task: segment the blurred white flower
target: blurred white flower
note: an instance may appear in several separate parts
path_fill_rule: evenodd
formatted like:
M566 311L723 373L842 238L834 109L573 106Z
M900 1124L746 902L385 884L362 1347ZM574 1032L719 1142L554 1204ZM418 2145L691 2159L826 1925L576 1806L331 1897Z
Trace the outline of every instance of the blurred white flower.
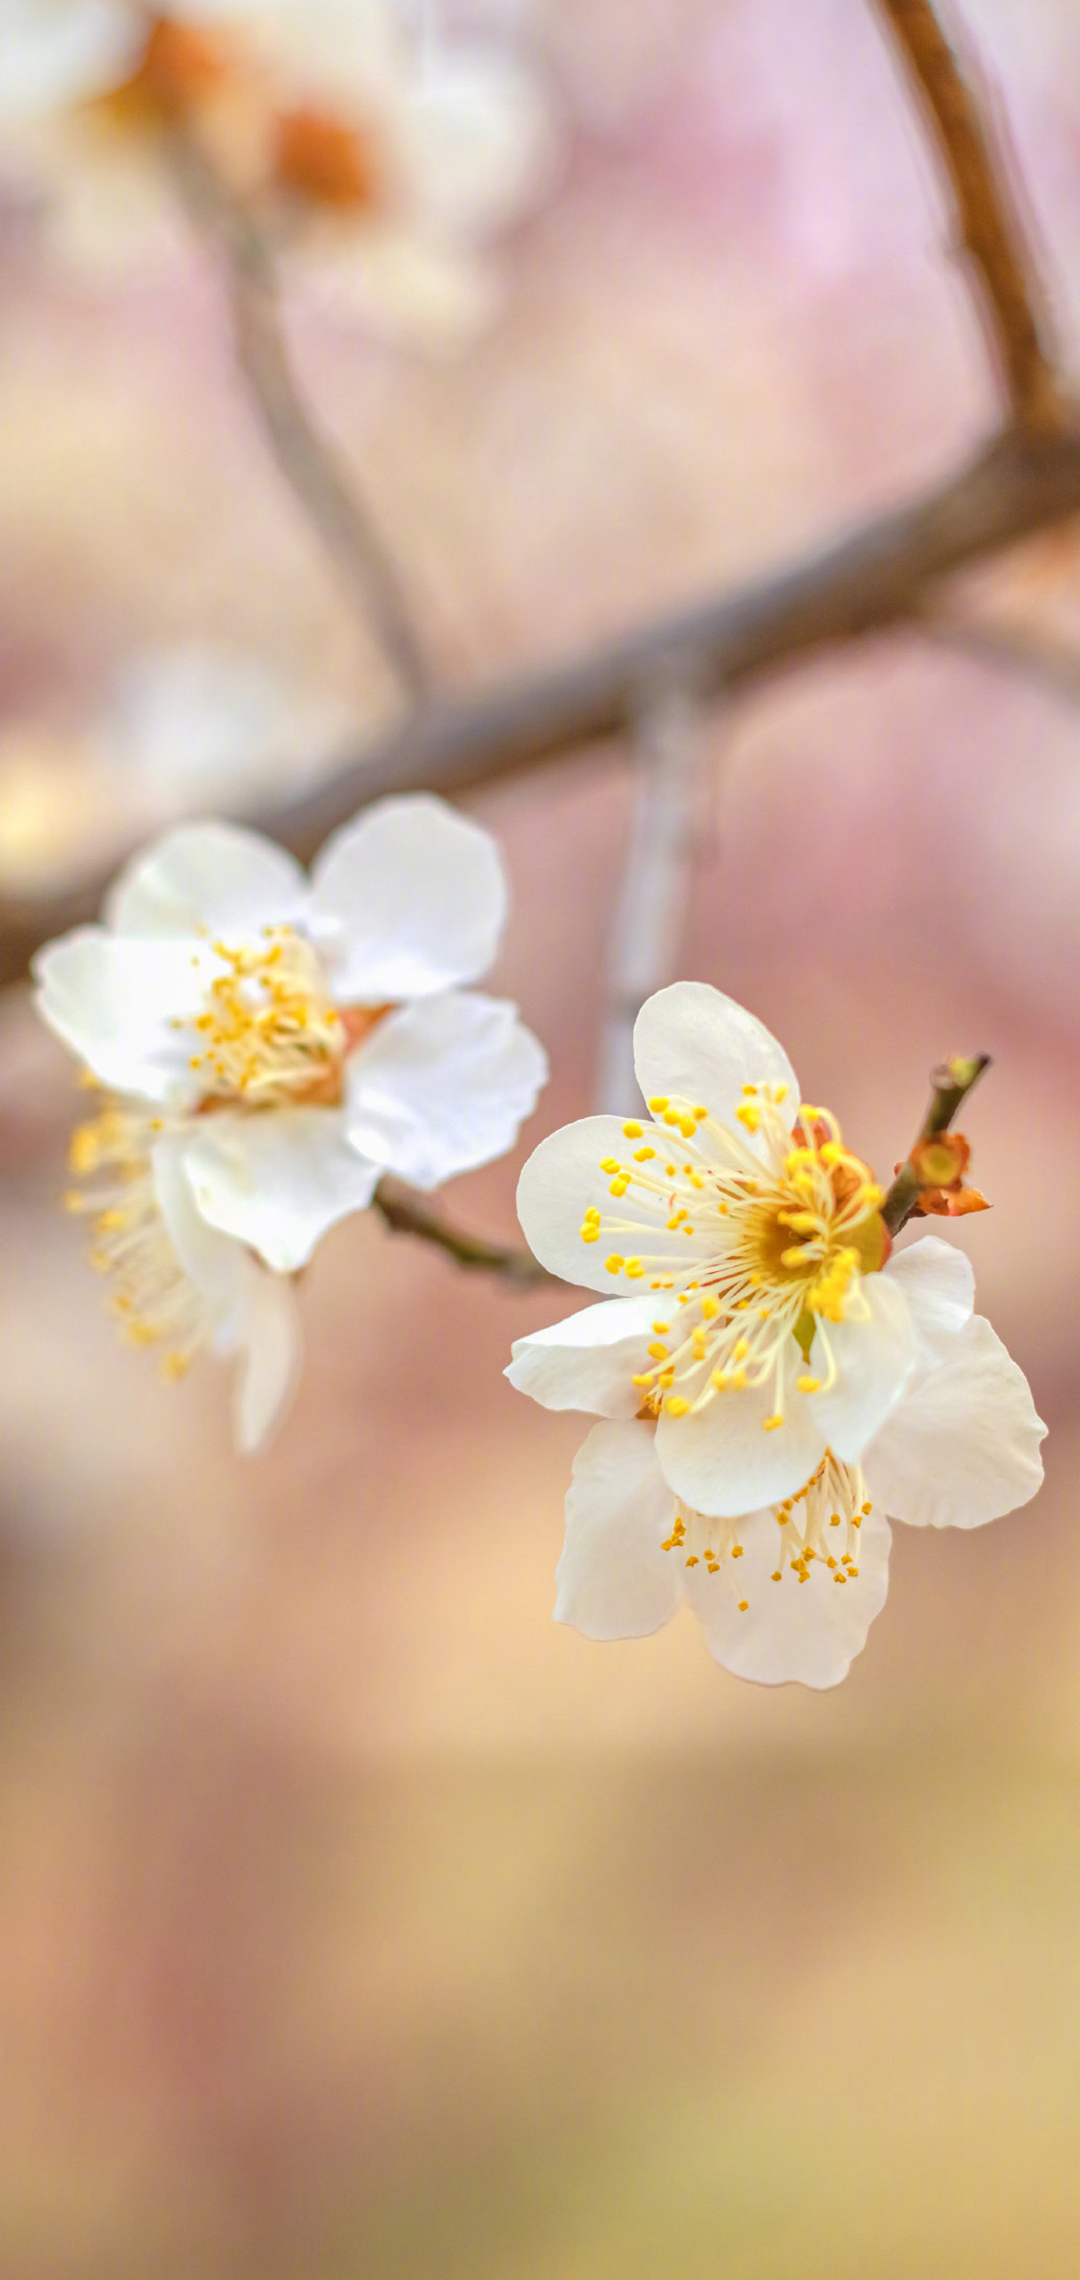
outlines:
M0 0L0 117L7 121L41 115L122 91L137 91L158 102L179 104L202 92L219 76L223 61L216 37L220 26L266 14L274 0L172 0L156 9L131 0Z
M50 716L13 720L0 729L0 877L19 886L49 883L91 863L106 866L119 840L159 829L173 818L211 803L220 811L261 799L290 796L314 778L337 746L344 746L355 716L345 699L272 671L261 657L201 643L153 646L124 661L94 707L80 718L58 705Z
M522 1226L533 1251L553 1272L596 1289L618 1284L628 1295L611 1302L609 1339L626 1387L658 1416L658 1457L676 1493L709 1510L720 1482L727 1509L746 1510L796 1491L829 1445L843 1461L856 1463L915 1367L917 1317L925 1298L915 1250L889 1263L890 1240L879 1210L883 1194L865 1165L844 1147L836 1120L827 1110L800 1104L795 1075L780 1045L752 1015L706 984L679 983L652 996L637 1019L634 1042L637 1077L650 1108L647 1118L590 1117L542 1142L523 1170L517 1199ZM568 1390L575 1365L569 1348L564 1359Z
M243 1244L209 1226L196 1208L181 1137L164 1130L162 1119L135 1104L108 1101L72 1135L71 1168L78 1183L67 1196L68 1208L92 1218L91 1264L112 1281L112 1309L127 1343L161 1349L164 1377L179 1379L202 1350L239 1363L234 1400L234 1438L244 1454L264 1447L288 1405L300 1367L300 1338L291 1282L268 1271Z
M183 0L152 15L110 0L0 0L0 51L11 66L0 100L12 164L45 190L55 235L73 265L109 274L151 264L185 244L188 232L172 185L157 161L158 131L178 119L198 134L234 191L253 201L311 289L395 342L441 352L469 341L500 304L500 282L488 256L490 241L543 199L554 179L560 149L554 113L535 76L505 41L475 35L448 40L412 22L397 0Z
M488 251L492 241L544 199L556 178L561 145L551 102L525 62L503 40L417 32L396 0L305 0L304 6L281 7L267 29L266 48L276 56L280 90L271 173L283 202L279 221L292 235L297 271L320 295L394 341L438 352L463 346L498 309L502 288Z
M820 1689L842 1681L887 1596L890 1535L887 1513L919 1526L975 1528L1030 1501L1043 1481L1040 1442L1044 1435L1025 1378L985 1320L971 1313L972 1272L963 1257L933 1237L903 1255L913 1261L920 1252L936 1302L923 1311L915 1373L857 1465L840 1461L828 1447L797 1490L774 1504L732 1517L708 1515L676 1497L663 1472L652 1422L628 1417L594 1426L578 1455L566 1504L566 1538L557 1578L556 1618L598 1641L641 1636L661 1628L684 1602L698 1616L714 1659L738 1676L770 1684L796 1681ZM576 1320L580 1407L602 1407L615 1396L616 1374L610 1366L609 1305L586 1309ZM509 1376L541 1402L563 1407L557 1364L572 1324L517 1342ZM728 1509L722 1473L714 1482L715 1503Z
M178 120L197 130L238 189L254 188L253 170L265 144L254 47L237 39L234 28L267 11L254 0L178 0L156 12L122 0L0 0L0 119L4 132L6 166L42 199L53 239L73 266L109 277L153 264L188 244L190 234L173 188L158 160L159 131Z
M386 799L329 840L309 880L291 856L253 832L218 823L179 827L128 866L109 896L105 925L82 928L44 949L35 961L38 1009L108 1092L158 1109L205 1223L249 1246L270 1268L289 1274L307 1263L321 1235L340 1218L369 1204L380 1176L389 1170L426 1189L507 1150L546 1078L546 1056L511 1004L462 988L490 966L504 921L507 895L499 853L491 836L432 797Z
M260 658L229 649L193 644L150 648L131 657L116 676L96 736L111 761L118 791L147 811L210 801L224 808L240 798L266 792L276 781L294 789L326 760L335 742L345 742L354 716L344 700L285 680Z

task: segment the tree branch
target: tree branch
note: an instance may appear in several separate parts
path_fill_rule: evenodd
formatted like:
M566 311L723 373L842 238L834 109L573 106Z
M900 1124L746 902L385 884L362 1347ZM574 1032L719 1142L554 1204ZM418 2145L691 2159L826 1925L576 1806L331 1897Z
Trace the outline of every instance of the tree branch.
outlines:
M1037 531L1080 514L1080 426L1056 437L1035 437L1008 432L927 496L881 514L793 567L727 596L713 597L555 667L459 699L438 701L405 721L297 800L258 811L246 819L307 860L334 828L365 804L388 793L424 789L459 794L628 731L656 686L684 683L704 701L821 650L918 617L944 577ZM0 900L0 984L23 979L34 951L58 933L95 918L115 863L107 871L55 895Z
M984 1054L969 1057L955 1056L931 1072L932 1096L916 1140L915 1149L923 1142L948 1131L963 1102L990 1063L990 1056ZM900 1168L882 1204L882 1216L892 1236L900 1231L916 1207L924 1184L910 1156Z
M1000 154L992 151L988 126L929 0L877 0L878 7L894 34L951 183L962 239L977 280L977 294L1016 424L1033 433L1052 433L1066 425L1068 414L1042 334L1046 319L1036 311L1036 268L1026 248L1020 213L1009 189L1007 171Z
M380 1182L372 1201L391 1232L410 1234L432 1243L453 1258L459 1266L469 1270L488 1272L516 1287L529 1287L558 1282L526 1248L503 1247L460 1231L411 1190L390 1179Z
M942 612L925 618L921 627L929 641L979 662L1036 681L1046 692L1074 705L1080 701L1080 647L1045 634L983 618L973 618Z
M369 509L359 496L354 475L314 421L296 381L281 326L276 269L265 239L197 136L177 124L165 144L176 183L192 219L218 250L225 275L237 362L276 465L361 608L365 624L372 623L404 691L416 705L428 696L432 679L400 574Z

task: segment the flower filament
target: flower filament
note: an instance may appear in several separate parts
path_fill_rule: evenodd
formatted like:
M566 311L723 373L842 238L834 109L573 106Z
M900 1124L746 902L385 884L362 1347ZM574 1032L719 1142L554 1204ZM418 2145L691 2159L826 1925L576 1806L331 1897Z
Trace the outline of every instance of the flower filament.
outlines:
M770 1583L809 1582L815 1561L836 1586L859 1580L859 1531L872 1510L861 1468L842 1463L827 1449L817 1469L796 1493L771 1509L778 1529L775 1566L770 1572ZM711 1577L723 1573L735 1594L742 1589L736 1564L744 1555L745 1519L706 1516L678 1501L671 1531L661 1548L678 1554L687 1570L702 1567ZM737 1597L739 1612L749 1611L749 1597Z
M347 1043L346 1025L328 998L317 953L305 939L289 926L266 927L258 944L234 948L215 940L211 950L220 967L209 984L205 1009L194 1020L197 1043L189 1064L205 1085L204 1107L230 1102L261 1108L297 1101L333 1103L340 1099L341 1067Z
M105 1098L96 1116L76 1128L70 1145L69 1166L77 1182L64 1198L67 1210L89 1217L94 1239L88 1263L112 1282L111 1308L125 1342L133 1346L163 1346L162 1375L169 1380L181 1378L217 1326L205 1299L187 1275L173 1247L160 1210L151 1162L152 1144L162 1129L161 1120Z
M607 1156L601 1163L616 1210L589 1204L580 1230L583 1242L615 1241L604 1262L611 1275L665 1295L647 1356L653 1367L634 1376L647 1412L678 1417L700 1409L730 1391L771 1389L766 1431L782 1427L788 1396L830 1391L838 1375L829 1326L868 1316L862 1278L884 1264L890 1242L879 1210L883 1195L865 1165L844 1147L838 1123L828 1110L804 1107L792 1131L780 1114L786 1086L746 1086L733 1125L719 1121L705 1106L665 1095L650 1100L651 1128L632 1118L622 1128L633 1146L626 1159ZM685 1269L676 1255L686 1246Z

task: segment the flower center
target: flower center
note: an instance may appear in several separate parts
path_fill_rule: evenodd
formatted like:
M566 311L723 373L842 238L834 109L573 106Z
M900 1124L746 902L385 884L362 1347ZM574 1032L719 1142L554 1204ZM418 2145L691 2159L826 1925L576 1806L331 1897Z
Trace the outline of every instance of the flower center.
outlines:
M769 1576L772 1583L809 1582L815 1561L840 1586L858 1580L858 1533L872 1509L861 1468L839 1462L828 1448L818 1468L798 1492L772 1508L778 1531L776 1563ZM746 1520L708 1517L677 1501L673 1527L661 1548L679 1554L688 1569L703 1566L709 1575L723 1575L732 1591L741 1589L737 1563L745 1556L741 1536ZM739 1612L748 1611L750 1599L738 1597Z
M216 940L210 946L219 967L209 984L205 1008L191 1024L197 1041L189 1063L204 1085L203 1112L227 1104L259 1108L302 1103L332 1105L341 1099L341 1068L348 1045L357 1042L357 1017L367 1027L380 1009L345 1020L329 1000L321 965L313 946L289 926L265 927L258 943L235 948Z
M683 1416L731 1390L771 1387L773 1396L764 1429L781 1427L788 1392L810 1394L831 1389L837 1376L828 1327L867 1312L861 1279L884 1264L890 1243L879 1209L883 1195L865 1165L845 1149L837 1120L826 1110L804 1106L792 1132L779 1113L788 1088L746 1085L734 1125L723 1124L702 1105L664 1095L650 1099L651 1125L629 1119L622 1132L634 1145L627 1162L611 1156L601 1162L616 1210L589 1205L580 1231L584 1242L617 1241L605 1262L611 1275L675 1297L657 1316L647 1357L656 1366L633 1377L647 1412Z
M90 1217L94 1240L88 1263L112 1281L111 1307L126 1342L134 1346L163 1345L162 1374L171 1381L183 1376L216 1327L204 1298L186 1274L170 1241L158 1202L151 1164L151 1148L163 1122L105 1099L95 1118L75 1128L70 1147L70 1168L76 1180L87 1184L73 1188L64 1198L67 1210Z
M218 93L233 75L233 58L225 42L211 31L157 17L152 19L142 57L130 77L93 106L117 125L143 129L184 116Z
M274 178L280 187L316 204L347 212L378 208L385 186L385 170L375 138L314 107L301 107L283 114L277 121L273 167Z

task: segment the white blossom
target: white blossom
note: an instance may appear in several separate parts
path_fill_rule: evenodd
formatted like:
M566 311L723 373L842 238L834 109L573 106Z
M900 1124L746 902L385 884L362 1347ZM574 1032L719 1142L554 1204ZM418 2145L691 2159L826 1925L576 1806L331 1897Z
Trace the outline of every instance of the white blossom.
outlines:
M220 823L181 825L133 861L108 896L104 925L81 928L45 948L35 961L38 1009L108 1093L149 1107L180 1157L201 1219L283 1274L300 1269L331 1224L366 1205L387 1170L425 1188L505 1152L545 1082L546 1057L512 1005L467 988L491 963L504 920L507 894L498 850L488 834L432 797L387 799L330 838L308 879L293 857L253 832Z
M291 239L297 274L322 298L395 341L433 351L459 348L496 313L502 292L489 252L491 241L543 200L558 172L559 140L552 106L534 73L508 43L475 35L417 37L394 0L305 0L304 6L281 6L267 29L266 52L277 58L279 90L276 175L281 192L291 195L293 213L278 215Z
M180 0L151 18L120 0L0 0L0 119L5 120L8 160L45 193L54 238L73 265L108 277L153 265L185 244L190 234L158 146L160 128L181 117L271 236L299 282L392 341L436 352L463 346L496 313L502 295L490 243L543 199L555 179L560 145L552 106L535 73L505 40L420 34L394 0Z
M189 244L191 234L160 153L160 130L179 119L196 131L234 189L245 194L255 188L265 137L252 18L263 19L274 0L172 0L170 7L150 12L130 0L0 0L0 108L6 163L42 202L52 241L70 265L107 281L157 265Z
M843 1680L887 1594L891 1516L917 1526L980 1526L1030 1501L1042 1483L1041 1425L1025 1379L985 1319L963 1311L962 1277L941 1257L967 1264L934 1237L904 1255L930 1252L937 1271L937 1302L923 1308L916 1367L906 1389L855 1465L825 1450L796 1493L733 1518L718 1474L711 1512L705 1513L676 1496L659 1463L657 1434L651 1420L626 1416L594 1425L576 1459L566 1506L566 1538L557 1578L556 1618L601 1641L652 1634L686 1603L700 1620L712 1656L735 1675L769 1684L797 1681L819 1689ZM577 1318L580 1406L597 1408L616 1398L609 1306L589 1307ZM569 1352L569 1324L518 1342L508 1375L542 1401L562 1391L548 1372L555 1351Z
M891 1260L879 1189L867 1167L845 1147L835 1116L800 1102L794 1073L780 1046L754 1017L706 984L679 983L648 1000L634 1030L637 1079L650 1105L647 1118L591 1117L544 1140L523 1170L518 1208L527 1239L544 1264L569 1280L620 1291L609 1331L629 1390L658 1416L658 1455L674 1491L707 1510L718 1477L734 1510L746 1510L797 1489L828 1444L843 1461L855 1462L900 1395L915 1365L917 1320L937 1271L925 1249Z

